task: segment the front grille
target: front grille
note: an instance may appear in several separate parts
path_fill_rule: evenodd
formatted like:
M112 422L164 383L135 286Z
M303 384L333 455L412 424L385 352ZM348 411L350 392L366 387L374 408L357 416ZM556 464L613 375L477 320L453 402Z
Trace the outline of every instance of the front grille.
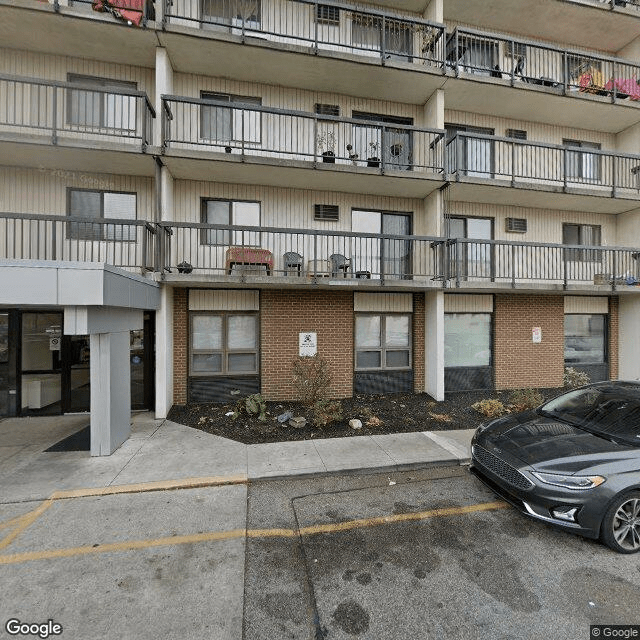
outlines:
M478 445L474 445L472 451L472 458L493 474L512 486L524 490L532 488L534 484L516 469L498 457Z

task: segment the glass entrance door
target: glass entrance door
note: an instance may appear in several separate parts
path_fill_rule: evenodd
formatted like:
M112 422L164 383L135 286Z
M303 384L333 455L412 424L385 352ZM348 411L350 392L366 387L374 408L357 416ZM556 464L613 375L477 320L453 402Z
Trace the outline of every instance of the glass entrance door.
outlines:
M63 413L90 412L90 338L86 335L63 336Z
M8 340L9 326L9 313L0 313L0 416L7 416L9 413L9 396L8 392L9 382L9 344Z
M21 414L41 414L46 415L62 413L62 374L61 345L63 314L58 312L26 312L22 314L21 365Z

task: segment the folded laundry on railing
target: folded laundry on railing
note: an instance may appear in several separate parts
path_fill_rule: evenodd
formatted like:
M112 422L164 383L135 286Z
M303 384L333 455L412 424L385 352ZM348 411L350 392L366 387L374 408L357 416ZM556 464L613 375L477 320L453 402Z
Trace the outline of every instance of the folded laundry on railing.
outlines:
M636 79L630 79L619 78L610 80L603 86L607 91L611 92L615 89L618 96L622 98L624 97L628 97L632 100L640 100L640 87Z
M99 12L110 12L116 17L134 24L139 27L145 15L144 13L147 0L92 0L92 9ZM154 6L150 4L151 10ZM152 18L154 16L147 16Z

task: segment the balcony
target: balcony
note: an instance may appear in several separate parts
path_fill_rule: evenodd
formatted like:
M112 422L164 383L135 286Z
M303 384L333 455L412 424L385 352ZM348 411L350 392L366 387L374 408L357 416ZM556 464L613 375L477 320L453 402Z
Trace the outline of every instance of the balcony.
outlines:
M447 66L457 78L447 81L447 108L476 112L523 120L532 120L570 127L609 132L618 132L640 121L640 66L622 59L590 54L465 28L457 28L448 36L446 50ZM611 104L616 104L615 113L611 109Z
M0 213L0 260L20 260L98 262L140 272L156 271L159 279L171 283L288 288L348 288L398 290L423 290L429 288L461 288L476 291L517 289L523 291L564 291L640 293L640 249L600 246L567 245L350 232L182 222L151 223L140 220L104 219L48 215Z
M503 32L520 34L524 37L558 42L615 53L619 51L638 36L638 21L640 17L640 2L636 0L494 0L489 4L480 0L444 0L444 20L469 25L480 25L484 28Z
M447 171L452 181L451 198L460 201L582 211L613 214L640 208L640 155L618 154L596 149L538 143L487 135L458 133L446 142Z
M443 180L444 161L443 157L444 131L397 124L390 125L356 118L342 118L246 104L163 95L162 121L164 160L174 177L195 180L210 180L213 174L219 182L248 183L287 187L414 197L424 197L439 187Z
M442 83L444 64L445 29L443 25L390 11L334 2L320 3L309 0L285 0L281 2L253 0L165 0L165 31L158 33L160 42L168 49L174 71L214 76L221 75L219 60L224 60L224 75L235 79L307 89L412 103L424 103ZM392 75L383 67L391 67L397 71Z
M97 88L73 82L60 82L10 76L2 74L0 78L0 155L11 159L13 165L76 171L134 173L138 175L153 175L153 160L147 151L152 142L154 110L144 92Z
M49 215L6 213L0 213L0 260L32 260L86 262L104 263L138 272L154 270L154 255L156 228L150 223L140 220L102 219Z
M542 290L552 289L575 290L588 290L640 291L640 252L636 249L598 246L564 245L485 240L459 239L449 239L435 243L435 262L438 266L438 277L452 287L469 289L502 288Z

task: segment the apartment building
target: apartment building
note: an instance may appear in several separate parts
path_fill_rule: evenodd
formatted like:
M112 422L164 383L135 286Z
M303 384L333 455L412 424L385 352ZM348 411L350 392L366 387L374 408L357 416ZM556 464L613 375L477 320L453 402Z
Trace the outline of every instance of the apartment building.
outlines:
M593 380L640 377L640 93L640 0L495 0L490 4L464 0L408 0L357 5L329 0L114 0L120 11L95 11L88 0L0 0L0 278L0 415L29 415L91 410L96 428L94 453L109 453L127 436L129 404L165 416L173 404L224 400L259 391L270 400L294 398L290 366L307 338L330 364L335 398L360 393L425 392L440 400L448 390L561 386L565 365L586 371Z

